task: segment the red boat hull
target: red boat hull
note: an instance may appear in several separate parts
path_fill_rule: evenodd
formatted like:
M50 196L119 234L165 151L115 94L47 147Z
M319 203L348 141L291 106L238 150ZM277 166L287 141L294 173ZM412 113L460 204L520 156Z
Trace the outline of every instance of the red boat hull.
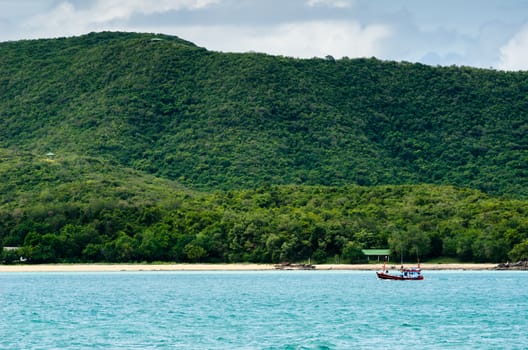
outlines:
M378 277L378 278L382 279L393 280L423 280L424 278L422 275L412 276L394 275L382 272L376 272Z

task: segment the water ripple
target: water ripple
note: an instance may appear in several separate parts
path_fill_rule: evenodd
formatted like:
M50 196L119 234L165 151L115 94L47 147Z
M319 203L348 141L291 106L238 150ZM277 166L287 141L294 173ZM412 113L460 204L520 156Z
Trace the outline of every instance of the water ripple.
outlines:
M0 322L0 348L4 349L176 349L368 349L375 348L398 349L528 349L528 279L526 273L504 272L429 272L423 282L378 281L372 272L326 271L267 271L262 272L157 272L0 274L0 296L3 307Z

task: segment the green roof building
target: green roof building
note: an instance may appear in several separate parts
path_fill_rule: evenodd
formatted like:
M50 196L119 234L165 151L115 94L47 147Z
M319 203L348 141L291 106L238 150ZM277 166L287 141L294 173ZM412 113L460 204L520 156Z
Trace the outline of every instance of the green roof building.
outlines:
M390 249L362 249L362 253L367 256L367 258L370 262L370 257L377 257L377 261L379 262L381 257L386 258L388 262L391 253Z

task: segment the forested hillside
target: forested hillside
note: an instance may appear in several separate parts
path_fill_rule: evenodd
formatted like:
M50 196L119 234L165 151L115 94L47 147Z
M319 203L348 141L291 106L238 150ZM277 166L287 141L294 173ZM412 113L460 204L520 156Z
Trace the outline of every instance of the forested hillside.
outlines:
M304 60L258 54L231 54L211 52L174 37L146 34L100 33L74 38L0 43L0 147L43 154L49 151L59 154L71 153L106 159L199 189L253 188L268 184L363 185L429 183L475 188L488 193L528 197L528 74L524 72L507 73L480 69L452 67L445 68L405 63L385 62L374 59L316 59Z
M212 52L173 36L126 33L93 33L81 37L0 43L0 242L5 246L23 246L22 250L3 252L5 262L22 254L33 262L82 261L250 261L261 262L298 261L310 258L312 262L361 261L360 248L391 247L397 254L426 258L448 257L466 261L500 261L528 256L528 72L502 72L464 67L439 67L365 59L298 59L253 53L235 54Z
M493 198L474 190L462 190L447 186L420 185L394 186L269 186L253 190L236 190L207 193L189 191L170 181L158 179L90 159L32 159L28 154L14 160L3 153L2 161L13 162L8 169L19 169L16 173L0 173L13 187L1 186L2 192L13 193L3 204L0 213L1 231L4 245L24 247L17 252L4 252L7 262L22 255L34 263L75 261L90 262L108 261L253 262L309 261L316 262L363 262L362 248L390 247L397 259L402 253L405 259L415 260L418 255L423 260L440 257L466 261L493 261L518 260L528 254L528 202ZM88 174L84 167L92 169Z

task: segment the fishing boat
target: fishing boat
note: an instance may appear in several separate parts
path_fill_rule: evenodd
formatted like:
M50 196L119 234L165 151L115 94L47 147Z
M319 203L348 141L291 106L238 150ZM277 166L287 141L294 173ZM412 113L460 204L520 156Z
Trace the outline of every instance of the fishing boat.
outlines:
M384 263L382 271L377 271L376 273L379 279L396 280L423 280L424 278L421 272L420 263L418 262L418 267L404 268L402 264L401 269L394 271L389 271L386 267L385 261Z

